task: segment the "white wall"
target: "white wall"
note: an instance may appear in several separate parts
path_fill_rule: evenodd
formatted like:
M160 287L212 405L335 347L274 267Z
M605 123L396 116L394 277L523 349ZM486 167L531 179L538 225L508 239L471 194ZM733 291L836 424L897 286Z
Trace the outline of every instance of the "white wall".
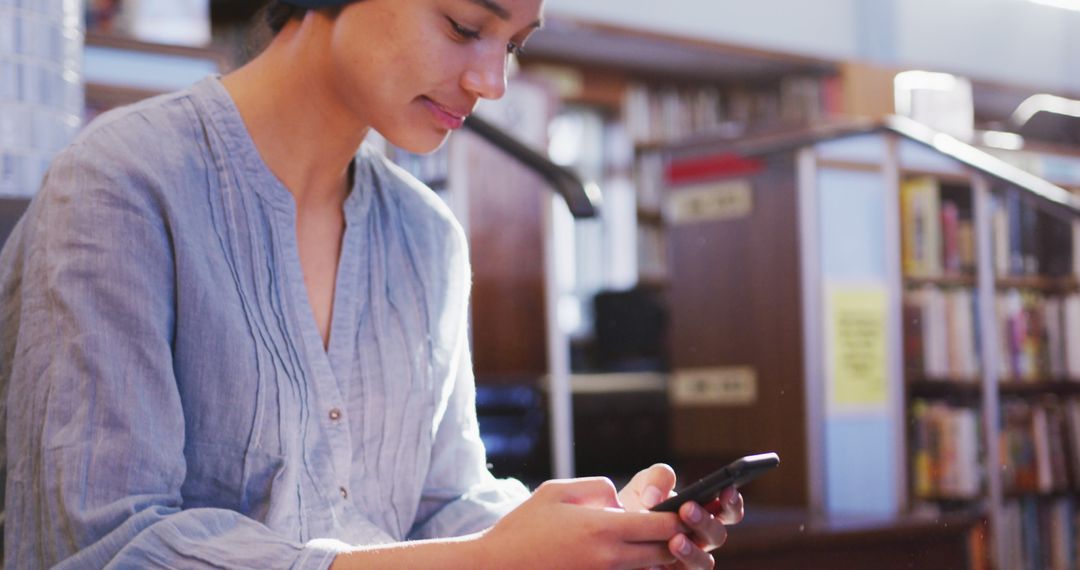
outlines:
M549 14L726 42L837 59L864 59L885 63L955 72L981 79L1064 92L1080 93L1080 13L1035 4L1022 0L756 0L566 0L546 0Z
M546 0L547 13L668 33L787 51L795 51L835 58L845 57L855 50L854 28L855 0L566 0Z
M976 77L1061 91L1080 91L1080 78L1075 74L1080 57L1075 36L1080 35L1080 13L1031 3L1023 0L901 0L896 3L898 33L897 62L918 66L935 66Z

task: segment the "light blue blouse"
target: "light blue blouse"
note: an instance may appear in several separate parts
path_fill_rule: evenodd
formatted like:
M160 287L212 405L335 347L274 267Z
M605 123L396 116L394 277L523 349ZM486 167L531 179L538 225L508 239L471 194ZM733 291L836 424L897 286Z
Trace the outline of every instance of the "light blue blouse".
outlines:
M464 233L435 194L366 146L356 156L354 186L345 203L346 220L328 350L324 350L308 301L299 261L293 197L262 161L221 81L212 77L185 91L111 112L93 123L54 163L41 189L0 256L0 390L7 384L6 567L163 567L324 568L346 547L469 533L489 526L528 495L521 483L495 479L487 470L475 414L466 318L470 273Z

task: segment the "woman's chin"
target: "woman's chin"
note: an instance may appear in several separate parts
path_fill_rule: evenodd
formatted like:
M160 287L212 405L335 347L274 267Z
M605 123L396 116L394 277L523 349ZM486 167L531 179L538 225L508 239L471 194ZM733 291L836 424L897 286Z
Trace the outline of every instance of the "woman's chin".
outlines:
M398 148L416 154L429 154L439 149L447 140L451 131L443 129L432 129L423 133L416 132L403 136L383 135L388 142Z

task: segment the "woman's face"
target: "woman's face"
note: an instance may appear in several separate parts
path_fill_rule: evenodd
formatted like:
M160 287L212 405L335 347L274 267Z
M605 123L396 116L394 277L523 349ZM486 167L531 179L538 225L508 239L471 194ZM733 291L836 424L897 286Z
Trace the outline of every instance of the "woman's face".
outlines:
M509 52L521 47L533 30L539 26L543 0L364 0L347 5L336 18L331 35L330 62L334 85L342 101L360 120L378 131L393 144L413 152L429 152L437 148L452 130L458 128L480 98L496 99L504 94Z

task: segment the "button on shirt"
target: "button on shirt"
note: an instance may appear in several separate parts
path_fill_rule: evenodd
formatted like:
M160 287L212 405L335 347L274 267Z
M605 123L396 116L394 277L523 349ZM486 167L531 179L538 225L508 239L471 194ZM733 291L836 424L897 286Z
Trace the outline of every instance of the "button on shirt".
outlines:
M463 233L436 195L365 146L355 158L353 187L345 203L346 222L328 348L324 348L308 303L299 261L293 197L262 162L231 99L218 79L212 77L185 91L104 114L55 160L39 193L0 256L0 390L7 388L8 433L5 542L7 567L265 567L324 568L345 547L463 534L486 528L528 495L521 483L494 479L487 470L476 422L465 321L470 273Z

